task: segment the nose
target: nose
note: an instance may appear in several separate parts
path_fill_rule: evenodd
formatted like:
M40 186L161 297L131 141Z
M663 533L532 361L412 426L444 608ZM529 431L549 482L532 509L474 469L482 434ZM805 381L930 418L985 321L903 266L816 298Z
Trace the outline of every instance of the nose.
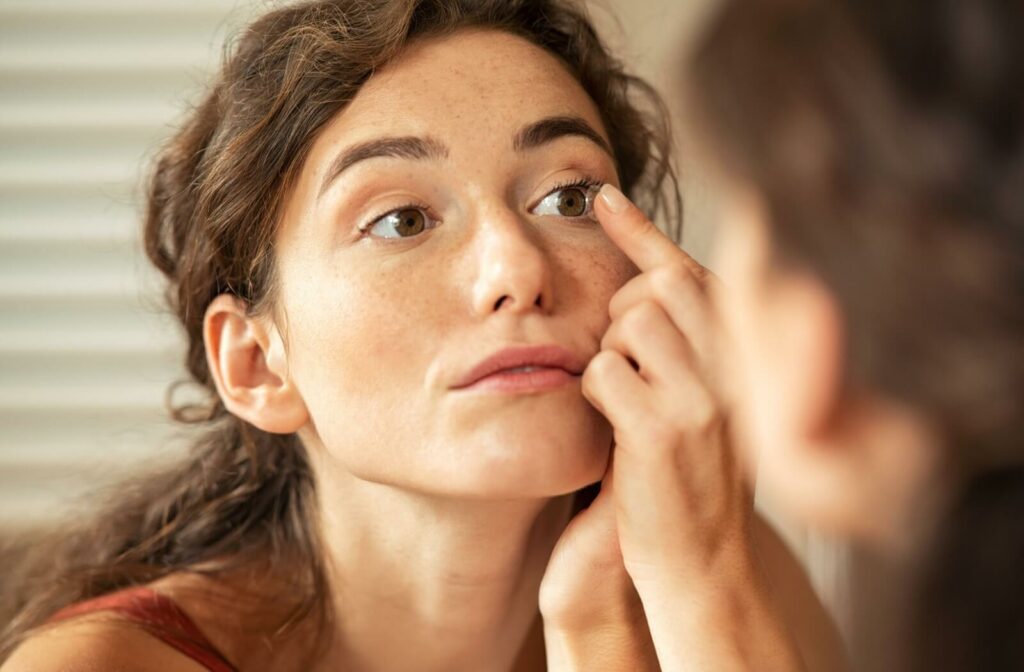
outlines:
M491 217L478 228L479 265L476 280L473 287L473 309L479 315L484 316L501 311L524 313L531 311L549 312L553 300L550 263L546 253L537 240L531 237L533 231L512 212L507 212L502 215Z

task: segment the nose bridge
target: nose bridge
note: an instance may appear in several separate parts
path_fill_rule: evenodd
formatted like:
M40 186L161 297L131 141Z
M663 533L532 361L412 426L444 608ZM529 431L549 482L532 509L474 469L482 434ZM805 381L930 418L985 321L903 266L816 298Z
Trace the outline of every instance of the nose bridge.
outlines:
M476 229L478 257L477 276L475 283L473 300L476 313L485 314L501 310L524 311L549 309L552 300L550 263L546 252L526 221L517 212L506 206L494 205L479 209Z

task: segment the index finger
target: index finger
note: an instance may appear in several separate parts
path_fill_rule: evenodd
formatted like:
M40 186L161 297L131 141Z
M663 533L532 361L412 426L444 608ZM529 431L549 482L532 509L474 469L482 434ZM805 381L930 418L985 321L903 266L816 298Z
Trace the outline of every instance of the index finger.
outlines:
M708 271L691 257L652 223L642 211L633 204L612 184L604 184L600 190L594 204L595 215L609 237L643 273L658 266L681 262L699 278L703 278Z

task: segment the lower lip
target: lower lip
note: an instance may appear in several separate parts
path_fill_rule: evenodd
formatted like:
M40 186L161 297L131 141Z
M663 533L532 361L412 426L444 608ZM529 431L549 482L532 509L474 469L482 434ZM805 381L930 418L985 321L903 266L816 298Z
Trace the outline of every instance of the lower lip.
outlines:
M555 389L577 380L579 376L573 375L562 369L554 368L541 368L530 371L516 372L505 371L493 374L461 389L467 391L480 391L514 393L521 393L538 392Z

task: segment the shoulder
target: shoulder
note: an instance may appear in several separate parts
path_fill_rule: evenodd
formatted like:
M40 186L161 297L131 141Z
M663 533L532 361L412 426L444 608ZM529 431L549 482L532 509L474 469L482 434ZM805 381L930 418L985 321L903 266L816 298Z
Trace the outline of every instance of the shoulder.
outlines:
M0 667L1 672L206 672L206 668L189 659L150 635L145 630L119 619L98 615L88 615L41 628L22 643Z

